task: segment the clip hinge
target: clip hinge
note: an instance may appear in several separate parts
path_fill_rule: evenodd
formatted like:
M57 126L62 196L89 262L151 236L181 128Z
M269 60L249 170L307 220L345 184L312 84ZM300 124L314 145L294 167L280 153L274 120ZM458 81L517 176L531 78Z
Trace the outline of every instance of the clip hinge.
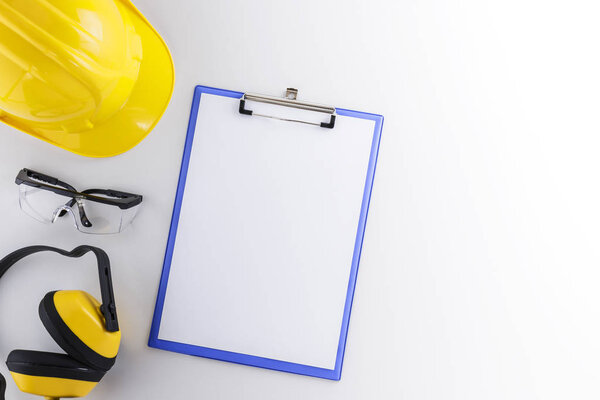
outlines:
M291 88L287 88L285 94L285 98L289 99L290 100L297 100L298 90L299 89Z

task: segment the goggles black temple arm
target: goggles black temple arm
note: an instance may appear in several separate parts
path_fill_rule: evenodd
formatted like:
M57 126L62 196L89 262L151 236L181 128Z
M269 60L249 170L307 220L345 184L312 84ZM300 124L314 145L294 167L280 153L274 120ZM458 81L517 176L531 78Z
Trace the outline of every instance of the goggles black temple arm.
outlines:
M47 190L69 198L77 198L81 197L93 201L109 205L117 206L121 209L128 209L139 205L143 199L141 195L118 191L111 189L90 189L80 192L70 185L55 178L23 168L15 179L15 183L19 185L23 184L43 190ZM97 194L102 194L106 196L97 196Z
M62 187L71 191L77 192L77 190L71 185L56 178L27 168L23 168L18 174L16 179L16 183L19 184L23 182L28 180L34 183L37 181L40 181L51 185L58 186Z

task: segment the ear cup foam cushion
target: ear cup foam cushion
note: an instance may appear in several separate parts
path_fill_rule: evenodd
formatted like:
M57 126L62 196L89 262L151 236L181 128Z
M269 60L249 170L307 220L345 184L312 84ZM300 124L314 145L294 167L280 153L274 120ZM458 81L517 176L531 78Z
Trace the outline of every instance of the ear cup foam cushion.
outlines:
M115 364L116 357L110 358L105 357L99 354L82 342L70 329L62 319L56 309L54 301L54 295L56 291L47 294L42 300L39 307L39 315L43 324L52 337L61 348L70 356L76 360L98 370L107 371Z
M6 362L8 369L12 372L27 375L59 378L76 380L94 382L99 382L106 372L97 370L79 362L65 354L26 350L13 350L9 355Z

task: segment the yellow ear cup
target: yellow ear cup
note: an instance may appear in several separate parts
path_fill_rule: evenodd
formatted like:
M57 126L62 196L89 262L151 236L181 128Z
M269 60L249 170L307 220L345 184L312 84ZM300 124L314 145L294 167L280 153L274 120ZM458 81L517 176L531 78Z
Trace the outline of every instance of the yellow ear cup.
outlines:
M100 303L93 297L89 294L83 291L57 291L54 296L54 303L59 314L64 322L77 337L90 348L104 357L109 358L113 358L117 355L120 343L121 335L121 331L113 332L106 331L104 324L104 319L100 311Z
M104 375L103 371L96 370L83 364L64 354L25 350L14 350L8 355L7 364L12 376L20 390L29 393L52 398L69 397L79 397L87 395L96 385Z
M97 382L80 381L68 379L50 377L34 376L10 372L20 391L49 398L58 398L81 397L86 396L97 384Z
M119 349L121 336L121 331L111 332L107 331L104 324L104 318L100 310L100 303L87 292L74 290L76 291L58 291L48 293L41 302L39 310L42 322L56 342L72 357L81 362L101 370L109 370L113 365Z

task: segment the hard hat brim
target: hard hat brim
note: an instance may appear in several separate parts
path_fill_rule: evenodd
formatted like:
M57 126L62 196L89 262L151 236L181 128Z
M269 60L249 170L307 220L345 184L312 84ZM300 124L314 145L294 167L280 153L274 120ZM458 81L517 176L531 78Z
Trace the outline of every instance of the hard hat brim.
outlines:
M87 131L79 133L53 132L36 132L28 127L17 124L11 123L10 118L0 118L4 122L40 139L64 149L80 155L91 157L111 157L128 151L144 139L157 123L166 109L171 97L174 85L174 65L169 51L164 41L145 18L129 0L116 0L117 4L123 11L128 13L142 44L142 58L140 64L138 79L126 103L116 114L107 120Z

